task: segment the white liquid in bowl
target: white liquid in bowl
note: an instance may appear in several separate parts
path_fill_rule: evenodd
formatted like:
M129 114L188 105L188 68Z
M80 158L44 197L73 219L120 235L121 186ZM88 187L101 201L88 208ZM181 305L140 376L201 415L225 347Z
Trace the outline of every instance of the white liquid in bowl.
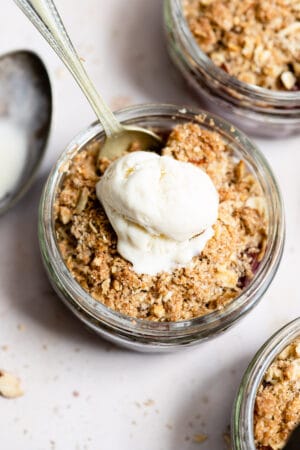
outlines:
M0 200L12 192L20 180L26 160L27 146L27 138L25 130L23 128L16 124L8 118L1 118L0 121Z

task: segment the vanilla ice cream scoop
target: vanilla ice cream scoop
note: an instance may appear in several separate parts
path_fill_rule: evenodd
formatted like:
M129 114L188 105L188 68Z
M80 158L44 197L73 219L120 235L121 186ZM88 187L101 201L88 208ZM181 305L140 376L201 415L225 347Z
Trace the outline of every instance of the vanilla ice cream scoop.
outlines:
M213 235L212 225L216 222L218 214L218 194L209 176L199 168L189 163L181 162L167 156L160 156L154 153L137 151L130 153L118 159L110 165L96 187L97 195L103 206L112 226L118 237L118 252L127 260L133 264L133 269L137 272L153 275L163 271L171 272L174 268L187 265L193 257L202 251L206 243Z

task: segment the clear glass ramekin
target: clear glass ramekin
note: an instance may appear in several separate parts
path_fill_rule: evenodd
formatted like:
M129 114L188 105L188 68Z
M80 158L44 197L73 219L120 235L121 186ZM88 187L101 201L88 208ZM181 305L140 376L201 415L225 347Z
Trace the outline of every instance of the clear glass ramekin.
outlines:
M271 364L282 351L300 335L300 318L298 318L287 325L274 334L263 346L254 357L247 370L242 380L235 402L233 410L231 432L232 444L233 450L256 450L254 439L254 409L257 390L259 387L266 372Z
M68 270L63 260L58 247L55 233L53 207L57 192L63 180L70 161L86 144L95 139L103 140L104 136L103 127L98 123L94 123L74 138L64 151L49 175L41 199L39 217L39 236L42 255L47 272L54 288L66 305L90 328L105 338L136 350L153 351L165 351L195 344L221 332L228 328L256 305L263 295L274 277L280 261L284 243L285 225L281 195L271 170L263 155L245 135L220 118L199 110L188 110L171 105L159 105L142 105L127 108L118 112L117 117L121 122L151 128L163 132L170 130L176 124L195 121L197 116L201 113L203 128L217 131L231 147L236 157L244 159L250 171L256 176L266 198L269 229L267 246L265 255L252 282L246 287L242 294L223 309L195 319L176 322L162 323L134 319L116 312L96 301L77 283Z
M182 0L164 0L164 20L168 50L171 58L191 87L200 95L201 105L210 111L221 114L241 128L255 135L274 137L281 137L300 132L300 91L290 92L274 91L241 82L237 79L216 66L212 61L200 48L193 36L185 19L182 6Z

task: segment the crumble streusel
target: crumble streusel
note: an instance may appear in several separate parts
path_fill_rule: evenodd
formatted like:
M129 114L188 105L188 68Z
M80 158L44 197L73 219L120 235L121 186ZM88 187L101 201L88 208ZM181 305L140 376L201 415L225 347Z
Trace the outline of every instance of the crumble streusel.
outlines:
M154 276L134 273L131 265L116 252L117 238L96 195L95 187L101 176L109 164L108 160L96 161L101 143L94 141L81 150L72 160L57 196L55 207L56 235L59 248L69 270L77 281L93 298L109 307L130 317L158 321L175 321L193 318L221 309L239 295L252 278L264 254L267 234L267 221L265 215L265 201L258 183L253 175L248 171L244 162L235 160L231 150L218 133L205 130L195 122L176 126L170 134L162 154L195 164L207 172L219 193L219 216L214 228L215 233L199 256L194 257L191 264L184 268L177 269L170 273L160 273Z
M270 366L264 377L263 381L258 390L255 407L254 420L254 425L255 441L257 450L279 450L283 448L286 443L291 432L300 422L300 337L283 351Z
M216 65L243 82L274 90L300 90L300 5L299 0L205 0L183 0L185 16L191 31L200 47L212 60Z

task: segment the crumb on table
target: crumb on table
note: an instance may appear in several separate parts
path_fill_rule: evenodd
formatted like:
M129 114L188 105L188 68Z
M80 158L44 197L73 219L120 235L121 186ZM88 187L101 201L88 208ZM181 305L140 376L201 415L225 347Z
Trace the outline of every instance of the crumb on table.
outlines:
M14 375L3 370L0 370L0 396L11 399L19 397L23 395L23 392L21 388L21 383L19 379Z

